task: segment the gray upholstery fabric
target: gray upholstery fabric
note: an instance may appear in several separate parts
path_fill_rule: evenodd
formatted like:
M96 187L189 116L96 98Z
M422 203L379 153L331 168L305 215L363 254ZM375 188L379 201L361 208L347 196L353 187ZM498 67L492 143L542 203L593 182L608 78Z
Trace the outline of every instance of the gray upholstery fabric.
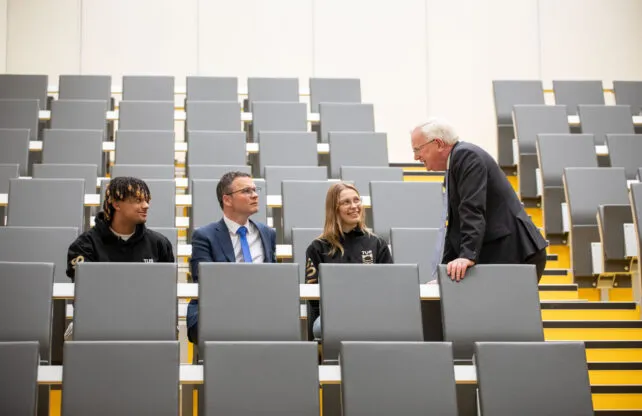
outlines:
M634 129L629 106L611 105L579 105L579 114L582 133L594 134L596 145L605 145L606 134L634 134Z
M323 166L266 166L264 174L267 188L266 191L268 195L280 195L282 183L285 180L305 180L320 181L327 180L327 169Z
M172 101L130 101L124 100L119 103L119 130L146 130L169 131L174 131L174 102L172 97Z
M603 245L603 251L605 260L625 260L625 255L624 224L633 223L632 212L630 204L623 204L621 205L600 205L598 208L599 223L601 227L601 241Z
M248 96L249 110L253 112L253 107L255 102L260 101L287 102L299 102L299 82L297 78L271 78L249 77L247 81L248 89Z
M111 101L111 76L107 75L59 75L59 100L102 100L107 102Z
M251 175L251 166L245 164L237 165L223 165L207 164L201 165L197 164L193 164L187 166L189 180L190 182L189 186L191 190L193 179L206 179L219 180L225 173L233 171L240 171Z
M631 180L636 179L637 172L642 162L642 135L630 135L606 134L606 142L608 149L608 154L611 167L624 167L627 179Z
M84 180L86 194L96 194L96 190L98 166L89 164L33 164L33 178L51 178L55 179L76 178Z
M123 90L123 95L122 99L128 101L132 100L149 101L174 101L174 76L122 76Z
M330 174L332 178L340 178L341 167L348 166L389 167L387 135L385 133L353 132L328 132L328 139L330 146Z
M103 156L102 144L103 138L103 134L101 130L44 130L42 163L51 164L92 164L101 167L100 171L102 172Z
M244 132L202 131L191 131L188 136L188 151L186 160L188 165L245 165L247 162L246 147L246 138Z
M322 228L324 224L325 212L325 201L327 192L332 183L328 181L312 181L284 180L282 183L282 202L284 243L289 244L292 238L291 231L294 228Z
M51 129L76 129L99 130L105 130L107 125L106 112L108 108L108 102L103 100L54 100L51 105Z
M179 341L173 341L89 341L70 341L65 343L64 350L65 362L63 370L62 416L83 416L87 415L104 416L116 415L129 416L147 415L174 416L179 413Z
M323 361L337 360L341 341L423 341L423 334L420 302L418 269L416 265L386 264L341 264L321 263L319 267L320 298L323 347Z
M567 115L565 106L561 105L514 105L514 112L515 130L518 141L520 153L535 153L536 147L536 139L538 134L568 134L570 133Z
M174 165L175 145L175 131L130 131L119 128L116 139L115 162L121 164L137 164L142 165L146 164L157 165Z
M153 179L174 179L175 175L175 168L173 164L169 165L149 165L127 164L115 164L111 169L111 177L126 176L138 177L144 180Z
M12 318L0 320L0 341L37 341L39 345L39 351L41 359L48 360L50 356L52 313L52 303L54 272L54 264L31 262L27 263L11 262L0 262L0 281L3 289L0 293L0 311L6 316Z
M475 346L475 357L479 388L480 408L484 415L509 416L519 415L528 416L550 415L555 416L584 416L593 414L593 409L585 349L582 342L478 342ZM519 374L528 375L520 378Z
M77 264L75 283L74 340L89 341L121 340L126 341L138 340L145 341L175 340L177 327L177 265L173 263L97 263L85 262Z
M642 81L613 81L613 87L616 104L621 105L626 105L630 106L632 116L633 115L639 115L642 111Z
M578 114L578 105L592 104L601 105L605 105L602 81L582 80L553 80L553 88L555 96L555 102L559 105L566 105L568 115L574 115Z
M252 130L252 139L256 142L261 132L306 132L308 129L306 104L295 102L280 102L254 101L252 105L253 109Z
M319 111L319 103L323 102L334 103L361 103L361 90L360 79L356 78L309 78L310 100L311 105L310 112L315 113Z
M259 135L259 141L260 151L258 156L259 160L259 171L261 176L265 176L265 168L268 166L318 166L317 142L315 133L307 132L261 132Z
M448 343L406 342L355 342L346 341L341 343L341 400L344 416L389 415L422 416L430 414L448 416L458 416L457 402L453 364L452 345Z
M193 101L187 101L186 108L186 128L188 132L199 131L241 131L241 112L240 106L237 100L231 101Z
M420 283L426 283L433 280L432 273L433 268L432 259L432 254L435 250L437 245L443 243L443 241L438 241L439 231L437 228L391 228L391 245L393 258L395 263L406 264L417 264L418 266Z
M357 189L358 189L361 196L370 196L370 185L371 181L403 181L403 169L395 167L382 167L360 166L349 166L343 165L340 169L340 176L342 181L352 181Z
M5 164L18 164L19 168L19 174L22 176L27 176L29 171L29 129L10 129L0 128L0 163Z
M38 100L40 109L45 110L47 106L48 75L16 74L0 74L0 99L34 99Z
M539 80L493 80L493 89L494 103L497 120L498 125L513 125L512 117L513 106L519 104L526 104L541 105L545 104L542 82Z
M544 187L554 186L559 187L563 186L563 180L562 180L564 168L571 167L578 167L597 168L598 166L593 134L539 134L537 140L538 158Z
M205 342L204 377L204 415L249 416L267 415L292 416L319 416L319 399L317 359L317 344L312 342Z
M642 247L642 183L635 183L631 185L630 192L630 197L631 203L632 213L634 217L637 231L638 241L638 247Z
M543 330L536 272L533 265L476 265L468 270L464 279L459 282L454 281L446 274L446 265L440 265L438 272L441 299L444 340L453 343L453 354L456 360L470 360L473 355L473 343L480 341L544 341ZM499 287L511 296L498 296L496 290Z
M328 142L328 134L331 132L375 132L374 107L372 104L353 103L322 103L319 105L320 121L320 136L322 142Z
M292 245L293 263L297 264L299 269L299 279L300 283L305 283L306 265L306 252L308 247L312 242L315 239L321 235L324 230L321 228L292 228Z
M38 382L37 378L39 361L38 342L0 342L0 366L3 370L0 374L0 413L6 415L36 415L37 404Z
M20 170L20 166L17 162L15 163L0 163L0 194L4 194L8 193L10 180L11 179L19 177L20 175L19 168ZM3 146L0 144L0 148Z
M192 100L199 101L238 101L238 77L221 77L199 76L186 76L186 98L188 102Z
M171 228L175 227L176 221L176 185L174 180L148 179L146 181L152 197L150 203L146 225L149 227L167 227Z
M30 140L38 140L39 124L39 111L38 100L18 100L0 99L0 129L29 129L29 136Z

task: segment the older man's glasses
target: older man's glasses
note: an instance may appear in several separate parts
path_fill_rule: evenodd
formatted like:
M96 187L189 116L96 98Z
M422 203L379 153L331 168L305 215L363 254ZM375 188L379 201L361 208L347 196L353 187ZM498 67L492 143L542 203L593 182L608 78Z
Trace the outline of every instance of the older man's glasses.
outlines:
M247 187L245 188L239 189L225 194L228 195L232 195L236 193L240 193L244 195L248 195L248 196L253 194L256 193L258 194L261 190L261 188L259 187Z
M418 153L422 148L431 143L435 141L437 139L433 139L429 141L428 141L417 147L412 149L414 154Z

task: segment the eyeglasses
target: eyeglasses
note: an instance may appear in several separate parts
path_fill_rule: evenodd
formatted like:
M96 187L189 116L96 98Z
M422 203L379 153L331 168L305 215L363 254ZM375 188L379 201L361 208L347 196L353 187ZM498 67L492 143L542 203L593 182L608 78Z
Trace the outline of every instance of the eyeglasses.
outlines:
M236 193L241 193L244 195L252 195L253 193L257 193L257 194L261 191L261 187L247 187L238 190L227 193L224 195L232 195Z
M433 139L417 147L412 149L414 154L418 153L422 148L431 143L435 141L437 139Z

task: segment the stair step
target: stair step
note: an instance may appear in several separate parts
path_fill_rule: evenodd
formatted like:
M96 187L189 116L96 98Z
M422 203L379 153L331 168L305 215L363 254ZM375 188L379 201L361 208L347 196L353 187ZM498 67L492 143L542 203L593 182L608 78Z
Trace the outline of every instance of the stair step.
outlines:
M589 363L596 362L642 362L642 340L611 340L607 341L593 340L584 342L586 350L587 360Z
M621 410L613 409L609 409L595 410L594 413L595 416L640 416L642 413L642 407L639 409L635 409L627 410L623 409Z
M576 320L592 321L597 320L640 320L640 313L634 302L589 302L588 301L568 301L564 302L556 301L541 301L542 317L543 320L571 321Z
M581 340L585 341L600 340L638 340L642 339L642 321L638 320L593 320L589 321L575 320L545 320L543 323L545 339L553 341L558 340Z
M621 410L634 411L642 408L642 385L638 384L620 384L618 385L592 385L591 390L594 410L609 410L607 411ZM620 413L610 413L613 414L622 414Z
M634 384L642 384L642 362L590 362L588 366L591 385L611 385Z
M538 287L540 292L545 291L564 291L577 292L578 288L577 284L539 284Z

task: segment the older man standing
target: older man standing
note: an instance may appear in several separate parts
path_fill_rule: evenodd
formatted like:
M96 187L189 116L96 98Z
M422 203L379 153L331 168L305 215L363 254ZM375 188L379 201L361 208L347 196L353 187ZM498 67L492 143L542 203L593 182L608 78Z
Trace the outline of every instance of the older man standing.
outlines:
M445 199L447 203L446 215L448 219L441 263L447 264L447 271L451 279L459 281L464 278L466 270L476 264L532 264L536 266L538 282L541 278L546 264L546 242L527 214L508 180L493 158L480 147L460 140L452 126L440 120L433 119L416 127L411 134L411 143L415 160L420 160L428 171L445 171Z

